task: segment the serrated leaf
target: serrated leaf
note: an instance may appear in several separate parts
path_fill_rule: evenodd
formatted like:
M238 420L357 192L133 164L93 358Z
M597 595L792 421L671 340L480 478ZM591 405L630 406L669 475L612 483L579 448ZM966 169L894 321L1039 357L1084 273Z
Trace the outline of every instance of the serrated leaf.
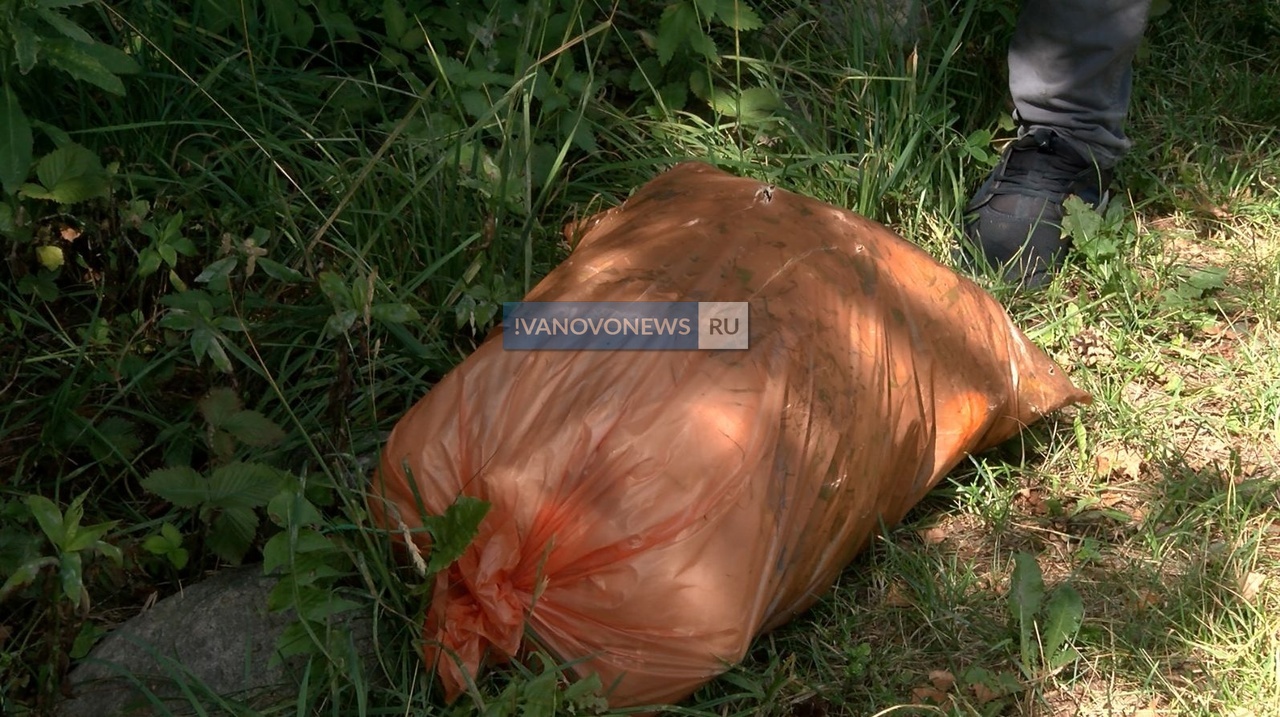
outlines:
M52 190L59 185L69 181L103 172L99 158L94 152L79 144L73 144L55 150L41 158L37 164L36 172L39 182L47 189Z
M1009 607L1015 619L1020 638L1021 656L1025 663L1029 661L1033 655L1037 654L1036 643L1036 619L1044 594L1044 585L1041 570L1034 556L1024 552L1020 552L1014 555L1015 565L1008 594Z
M756 30L764 27L764 23L754 10L740 0L718 0L715 14L728 28L742 32Z
M0 185L7 194L15 194L28 174L32 159L33 138L30 124L19 104L16 96L8 86L2 86L0 90Z
M209 479L209 502L217 507L250 509L265 506L283 487L284 475L278 470L270 466L256 463L234 462L215 469Z
M167 541L171 545L175 547L180 546L183 541L183 537L181 533L175 526L167 522L161 526L160 532L160 536Z
M432 536L432 551L427 567L427 574L434 574L446 568L459 558L476 536L480 524L491 506L488 502L469 496L461 496L440 516L429 516L424 521L424 525Z
M78 177L67 179L41 193L40 198L51 200L64 205L74 204L109 194L110 186L109 182L105 175L90 175L82 177Z
M286 436L285 432L275 423L259 412L248 410L242 410L228 417L219 427L231 434L244 444L255 447L266 447L280 443Z
M242 403L234 390L226 387L217 387L210 390L208 394L199 401L197 405L198 411L207 423L216 428L221 428L230 418L243 409Z
M107 69L99 59L84 50L84 46L71 40L50 40L42 44L43 54L48 64L62 70L78 80L87 82L115 95L122 96L126 93L123 84L119 78Z
M37 8L37 15L52 28L61 34L70 39L83 44L92 44L96 41L91 35L77 24L64 16L47 8Z
M83 563L81 554L77 552L63 552L60 557L60 564L59 575L64 595L75 605L80 605L83 589Z
M65 536L65 528L63 514L56 504L43 496L31 494L27 496L24 502L48 539L54 546L60 546Z
M399 324L417 320L420 318L418 313L411 305L399 303L401 304L376 304L370 308L370 313L373 318L381 322Z
M669 63L680 46L688 42L691 35L696 34L700 35L704 34L698 23L696 11L692 4L687 2L682 2L666 6L660 18L656 41L659 62L664 66Z
M1084 610L1082 598L1074 588L1068 585L1060 585L1050 595L1044 606L1043 613L1044 617L1041 632L1044 658L1051 666L1060 659L1060 653L1077 634L1083 620Z
M1082 241L1086 241L1099 233L1103 223L1103 217L1088 204L1077 196L1073 195L1066 198L1064 202L1064 218L1062 224L1062 233Z
M305 276L301 273L279 262L263 257L259 257L256 264L271 278L288 283L297 283L305 280Z
M20 73L24 76L32 70L37 62L39 51L39 40L37 35L30 27L19 21L11 27L11 34L14 44L14 50Z
M153 470L141 483L144 489L181 508L195 508L209 499L209 483L202 475L189 466L178 466Z
M221 558L233 564L240 564L252 543L257 528L258 518L252 509L244 507L231 507L221 511L213 522L208 541L209 548Z

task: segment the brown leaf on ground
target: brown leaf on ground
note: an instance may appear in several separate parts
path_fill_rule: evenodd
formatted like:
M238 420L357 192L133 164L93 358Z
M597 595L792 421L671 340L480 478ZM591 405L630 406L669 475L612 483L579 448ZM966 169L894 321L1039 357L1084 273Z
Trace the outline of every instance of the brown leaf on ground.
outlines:
M1134 480L1141 476L1142 458L1140 453L1126 446L1111 446L1100 449L1095 455L1095 474L1102 478L1108 478L1114 476Z
M63 241L72 242L80 237L82 233L79 229L69 226L64 226L60 231L60 235Z
M946 693L931 686L920 686L912 689L912 701L916 703L925 703L942 704L948 701L949 697Z
M956 679L952 673L946 670L933 670L928 673L928 678L933 687L937 690L943 692L948 692L955 686Z
M1163 602L1162 598L1153 591L1145 589L1137 589L1135 599L1135 605L1138 610L1146 610L1150 608L1160 606Z

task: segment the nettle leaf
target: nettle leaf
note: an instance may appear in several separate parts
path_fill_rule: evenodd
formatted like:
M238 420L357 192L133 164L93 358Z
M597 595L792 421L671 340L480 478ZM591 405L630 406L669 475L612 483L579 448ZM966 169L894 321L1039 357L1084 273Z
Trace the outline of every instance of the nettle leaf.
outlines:
M459 558L476 536L480 524L491 506L488 502L469 496L461 496L440 516L429 516L423 522L433 539L431 555L427 567L428 574L436 573L446 568Z
M0 185L7 194L14 194L28 175L32 158L33 137L30 124L19 104L16 96L8 86L2 86L0 90Z
M760 17L748 6L740 0L718 0L715 15L728 27L736 31L745 32L763 28L764 24Z
M213 521L208 540L209 547L217 556L234 564L241 563L250 546L256 533L258 517L250 507L230 507L221 511Z
M51 190L64 183L103 172L99 158L94 152L79 144L71 144L53 151L41 158L36 167L37 178L44 187Z
M168 501L177 507L194 508L208 500L210 493L209 483L206 478L189 466L177 466L153 470L141 483L144 489Z
M226 387L217 387L210 390L208 394L198 402L197 407L200 414L213 427L220 428L233 416L242 410L242 403L234 390Z
M278 425L259 412L250 410L241 410L230 416L218 426L245 444L254 447L265 447L277 444L284 440L286 434Z
M209 502L218 507L251 509L265 506L283 487L286 474L273 467L257 463L234 462L215 469L209 478Z

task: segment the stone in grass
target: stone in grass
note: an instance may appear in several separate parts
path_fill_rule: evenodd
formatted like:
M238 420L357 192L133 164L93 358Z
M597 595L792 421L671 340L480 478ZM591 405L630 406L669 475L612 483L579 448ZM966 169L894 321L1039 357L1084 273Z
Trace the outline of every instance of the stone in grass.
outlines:
M163 600L110 633L69 673L70 698L59 704L58 717L111 717L224 712L228 705L264 706L297 696L297 672L301 657L273 667L269 664L279 636L292 619L292 612L271 613L267 609L267 598L277 579L262 575L261 565L222 571ZM369 655L371 639L367 621L355 620L351 627L359 655Z

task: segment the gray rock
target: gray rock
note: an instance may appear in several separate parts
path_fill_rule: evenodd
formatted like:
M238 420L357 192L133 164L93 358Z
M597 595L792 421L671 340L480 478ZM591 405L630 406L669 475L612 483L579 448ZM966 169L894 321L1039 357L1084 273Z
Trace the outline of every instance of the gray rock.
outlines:
M107 717L194 713L198 708L213 714L235 711L234 706L271 704L296 695L298 660L270 667L277 639L293 617L291 612L269 613L266 600L277 579L264 576L260 565L222 571L159 602L110 633L69 673L71 697L59 705L58 717ZM371 642L367 621L355 621L352 633L366 649ZM164 709L156 709L156 700L163 701Z

